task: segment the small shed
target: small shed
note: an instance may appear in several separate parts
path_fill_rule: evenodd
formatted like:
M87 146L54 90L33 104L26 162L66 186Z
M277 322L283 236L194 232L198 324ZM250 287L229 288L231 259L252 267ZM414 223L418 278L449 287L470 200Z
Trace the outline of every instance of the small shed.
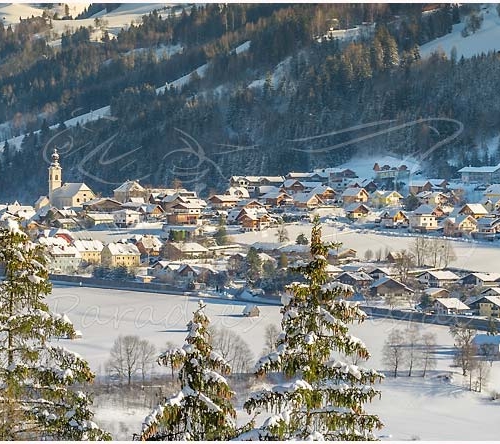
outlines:
M243 311L243 316L250 317L257 317L260 315L260 311L258 307L254 304L250 304L246 305Z

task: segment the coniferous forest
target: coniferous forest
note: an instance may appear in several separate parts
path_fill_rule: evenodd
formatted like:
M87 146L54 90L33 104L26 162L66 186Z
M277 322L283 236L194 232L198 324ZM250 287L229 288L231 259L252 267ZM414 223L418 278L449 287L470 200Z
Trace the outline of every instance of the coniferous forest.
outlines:
M52 17L25 18L15 27L0 26L0 122L14 122L17 134L25 134L20 151L6 144L0 157L0 195L5 200L15 195L30 200L45 192L47 150L57 146L64 155L66 181L84 181L98 192L106 193L128 178L154 185L170 185L175 178L204 194L224 187L232 174L284 174L289 171L339 165L356 153L387 151L403 156L424 154L429 173L448 179L465 163L484 164L498 161L495 154L485 154L477 148L478 141L500 133L500 103L494 91L500 79L500 55L494 52L465 59L438 51L424 59L418 46L450 32L453 25L468 16L476 5L441 5L427 14L423 4L212 4L192 6L177 14L153 12L111 38L106 31L99 43L90 39L91 31L85 27L62 34L60 46L50 45ZM341 30L366 23L374 25L374 33L350 42L321 38L333 24ZM64 120L110 105L112 116L82 125L65 128ZM154 50L162 45L182 45L182 51L165 58L158 58ZM450 142L427 154L427 149L457 132L457 121L463 123L463 131ZM191 76L181 87L154 91L185 75ZM368 123L374 125L345 132L340 131ZM246 51L234 49L246 42L250 42ZM402 126L400 130L380 131L390 126ZM202 76L192 72L206 64Z

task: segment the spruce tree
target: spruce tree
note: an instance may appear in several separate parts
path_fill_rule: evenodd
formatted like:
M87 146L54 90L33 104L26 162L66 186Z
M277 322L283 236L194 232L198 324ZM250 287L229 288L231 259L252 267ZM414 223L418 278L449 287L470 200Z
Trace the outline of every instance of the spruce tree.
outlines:
M199 300L199 307L194 313L193 320L188 323L188 333L184 347L168 350L161 355L158 360L159 364L175 369L180 368L179 375L181 390L174 396L167 399L154 410L144 421L141 436L141 440L166 440L170 441L185 440L209 441L228 440L234 437L239 433L236 429L235 422L236 413L231 403L231 399L234 394L231 390L224 376L230 373L230 366L220 355L212 350L210 333L208 328L210 321L204 312L205 305Z
M326 271L328 250L335 245L322 243L320 226L317 218L312 228L311 249L312 260L308 264L297 269L305 278L306 282L291 284L291 295L283 299L282 331L276 343L276 350L260 359L256 367L256 375L263 375L269 372L281 372L284 379L283 384L251 394L243 407L249 412L263 408L273 413L257 431L259 440L375 440L373 430L382 426L378 416L365 413L362 406L380 393L371 386L384 376L375 371L364 369L341 361L341 357L356 355L363 360L369 358L369 352L361 340L349 334L348 324L356 321L361 322L366 316L357 304L343 299L350 295L348 287L329 283Z
M89 408L91 400L84 392L77 390L78 386L92 381L94 376L85 360L54 341L59 338L70 338L75 336L75 330L67 317L50 311L44 300L51 290L46 264L44 248L31 242L26 234L20 230L18 222L8 218L0 227L0 262L4 277L0 287L0 440L57 440L110 439L110 435L99 429L91 419L93 415Z

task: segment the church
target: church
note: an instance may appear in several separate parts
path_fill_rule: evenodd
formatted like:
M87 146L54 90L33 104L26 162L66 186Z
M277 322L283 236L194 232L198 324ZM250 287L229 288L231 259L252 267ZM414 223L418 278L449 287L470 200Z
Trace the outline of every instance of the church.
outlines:
M95 198L95 195L91 189L84 183L66 183L62 184L62 168L59 163L59 155L56 148L52 155L52 161L49 170L49 187L48 204L59 209L62 209L66 207L82 207L84 203Z

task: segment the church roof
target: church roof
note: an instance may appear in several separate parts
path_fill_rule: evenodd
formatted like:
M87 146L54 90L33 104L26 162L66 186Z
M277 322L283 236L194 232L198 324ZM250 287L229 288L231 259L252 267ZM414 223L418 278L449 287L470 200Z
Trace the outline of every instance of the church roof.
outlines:
M65 183L60 187L53 190L52 197L55 198L70 198L76 195L80 191L87 191L91 192L91 189L84 183Z

